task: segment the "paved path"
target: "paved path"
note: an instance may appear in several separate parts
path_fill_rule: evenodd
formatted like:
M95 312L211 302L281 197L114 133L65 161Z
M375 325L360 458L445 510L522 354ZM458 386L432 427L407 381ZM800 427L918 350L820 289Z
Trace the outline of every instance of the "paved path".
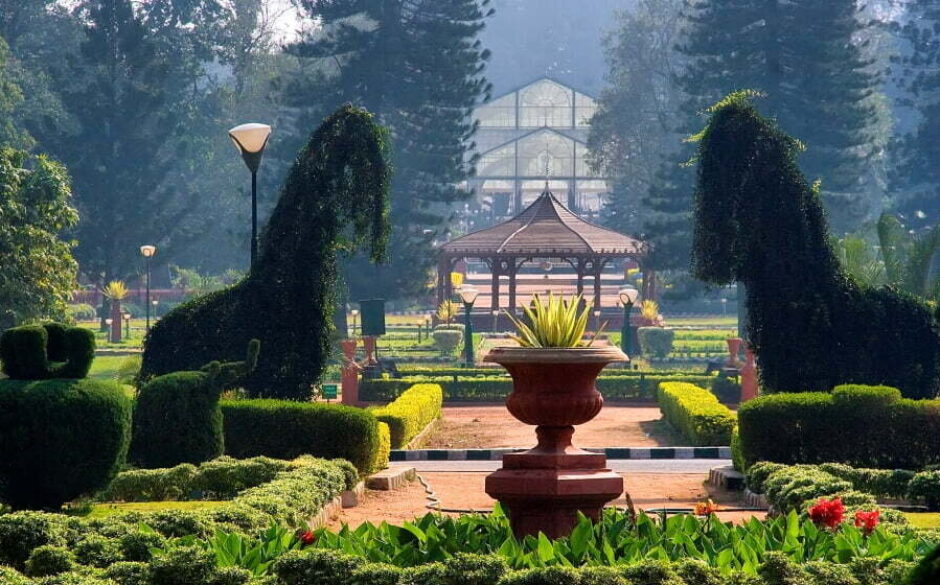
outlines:
M711 468L732 464L729 459L662 459L660 460L608 460L608 466L615 471L625 473L685 474L701 473L706 478ZM489 472L497 470L502 462L498 461L411 461L406 463L392 463L391 467L403 465L407 467L415 467L419 472Z

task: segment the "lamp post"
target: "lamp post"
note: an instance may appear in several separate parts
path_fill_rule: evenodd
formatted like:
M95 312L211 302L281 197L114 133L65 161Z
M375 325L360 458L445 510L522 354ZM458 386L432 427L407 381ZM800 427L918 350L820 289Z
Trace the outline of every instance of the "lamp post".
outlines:
M594 309L593 312L594 317L595 321L595 332L599 331L600 327L600 319L601 311L598 309Z
M106 318L105 321L108 331L108 341L113 343L115 337L112 329L113 319L111 318Z
M257 123L247 123L235 127L229 130L229 135L238 150L251 173L252 221L252 230L250 256L250 266L254 267L257 255L257 172L260 165L264 150L271 133L271 126Z
M474 354L472 336L472 331L471 310L479 292L473 285L463 285L458 291L459 296L463 302L465 310L465 333L464 337L465 361L467 366L472 367L474 363Z
M151 304L150 300L151 288L151 258L156 254L156 246L152 245L144 245L139 248L141 253L145 259L146 269L146 322L145 333L150 330L150 308Z
M355 337L356 333L357 325L357 318L359 313L359 309L351 309L350 313L351 313L353 323L352 330L352 337Z
M495 309L490 312L492 312L493 320L493 327L492 331L495 333L497 330L498 326L498 322L499 310Z
M125 338L130 339L130 323L131 315L129 312L125 312L122 316L124 320L125 324Z
M619 298L624 308L624 319L621 332L621 350L629 357L632 351L632 326L630 322L630 314L634 303L636 302L639 292L636 288L627 286L620 289L618 293Z

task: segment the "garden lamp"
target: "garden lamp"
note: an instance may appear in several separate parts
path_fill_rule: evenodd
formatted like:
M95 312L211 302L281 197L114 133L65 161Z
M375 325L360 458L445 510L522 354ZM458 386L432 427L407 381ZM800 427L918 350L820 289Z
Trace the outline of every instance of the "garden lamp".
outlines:
M464 305L465 311L465 326L464 337L465 359L467 367L472 367L474 363L474 355L472 337L472 331L471 312L473 305L479 294L478 289L472 285L466 284L458 288L458 293Z
M156 246L152 245L142 245L140 248L141 255L145 258L146 270L146 324L145 331L149 331L150 325L150 313L151 275L151 259L157 251Z
M635 287L628 286L620 289L618 293L618 297L624 308L624 318L621 333L621 350L629 357L632 351L632 326L630 320L630 315L632 308L638 297L639 292Z
M257 254L257 172L266 146L272 130L270 125L256 123L246 123L235 127L229 130L229 135L238 150L251 173L252 221L251 251L250 259L251 267L254 267Z
M357 318L359 314L359 310L357 309L351 309L350 313L351 313L352 318L353 322L353 328L352 335L354 338L356 334L357 324Z

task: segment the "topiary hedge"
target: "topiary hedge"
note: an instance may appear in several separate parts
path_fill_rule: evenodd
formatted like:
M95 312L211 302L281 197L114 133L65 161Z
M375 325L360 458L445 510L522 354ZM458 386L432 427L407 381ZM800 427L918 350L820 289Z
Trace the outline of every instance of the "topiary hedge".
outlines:
M658 395L659 404L665 420L682 434L694 446L726 446L731 444L732 434L736 425L735 413L719 402L713 393L692 384L677 382L665 382L659 384Z
M444 377L429 378L375 379L362 380L359 393L360 399L367 402L391 402L414 384L425 382L432 382L442 387L444 402L503 402L512 390L512 380L508 377L474 377L451 379ZM688 374L657 374L642 373L638 375L612 375L599 377L595 385L607 401L649 399L655 398L658 385L663 382L684 382L706 386L713 382L714 376Z
M68 379L36 381L0 380L0 499L17 509L28 508L50 509L106 486L124 462L130 437L132 407L121 386L113 382Z
M387 442L383 445L382 426L372 413L362 409L338 404L308 403L263 399L259 400L231 400L222 402L226 454L238 458L265 456L280 459L293 459L304 454L331 459L342 458L352 462L360 472L367 473L383 468L387 465L389 455Z
M79 327L70 327L57 323L48 323L43 325L24 326L8 329L0 335L0 360L3 372L10 378L20 380L37 380L61 378L76 379L85 378L90 370L94 357L96 344L92 330Z
M405 391L396 400L384 407L371 410L377 419L387 424L390 431L391 446L395 449L405 448L410 441L432 422L440 417L443 397L441 386L437 384L415 384Z
M839 386L830 393L777 394L762 396L742 404L737 412L742 452L746 462L769 461L791 464L838 462L860 467L893 469L920 469L928 465L940 463L940 401L900 399L897 389L883 387Z
M661 359L667 357L672 351L676 331L662 327L640 327L636 330L641 353L645 356Z

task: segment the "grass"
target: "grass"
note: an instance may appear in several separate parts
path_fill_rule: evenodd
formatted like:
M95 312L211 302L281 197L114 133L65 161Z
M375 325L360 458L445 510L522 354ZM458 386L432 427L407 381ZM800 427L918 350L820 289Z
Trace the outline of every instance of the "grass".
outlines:
M940 529L940 513L902 513L913 526L917 528Z
M88 518L101 518L133 512L150 512L171 510L178 511L198 511L209 510L221 507L230 502L224 501L203 501L172 501L117 503L105 503L94 505L84 516Z
M88 377L93 379L115 381L121 382L127 394L132 397L135 395L135 389L131 382L131 378L136 371L137 364L133 362L140 359L135 356L99 356L95 357L90 371Z
M710 315L703 317L686 317L682 318L674 317L666 317L666 325L672 327L687 327L691 326L700 327L708 327L728 329L736 329L738 325L737 315Z

